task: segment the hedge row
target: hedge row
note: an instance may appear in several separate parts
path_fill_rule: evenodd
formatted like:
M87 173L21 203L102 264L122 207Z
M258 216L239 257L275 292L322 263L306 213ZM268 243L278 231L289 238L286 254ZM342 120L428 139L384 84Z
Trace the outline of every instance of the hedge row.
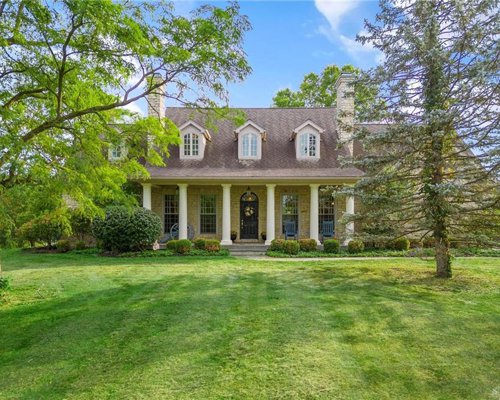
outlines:
M166 247L175 253L180 254L186 254L190 253L193 247L198 250L204 250L208 252L215 253L219 252L221 248L220 245L220 241L215 239L207 239L200 238L193 240L193 242L187 239L175 240L171 240L167 242Z

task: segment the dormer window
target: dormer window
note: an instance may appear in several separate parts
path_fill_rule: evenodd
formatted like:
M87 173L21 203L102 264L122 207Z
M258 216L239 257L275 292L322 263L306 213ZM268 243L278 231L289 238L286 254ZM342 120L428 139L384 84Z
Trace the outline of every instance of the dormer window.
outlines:
M184 156L189 157L198 157L199 155L199 135L191 132L192 133L187 133L183 135Z
M241 142L241 148L242 146L241 152L242 156L250 158L250 157L255 158L257 157L257 145L259 137L258 138L257 134L252 133L249 133L242 135Z
M119 161L125 158L127 154L127 150L126 146L122 143L117 143L119 144L111 145L108 151L108 157L110 161Z
M265 130L250 120L248 120L245 124L234 131L236 140L238 141L238 158L241 160L260 160L262 153L262 141L266 141L266 134Z
M299 156L304 158L309 157L317 157L317 134L311 133L304 133L299 136Z
M203 159L206 142L211 140L211 137L208 131L192 121L189 121L179 127L181 134L181 138L180 159L191 159L198 160Z
M324 129L315 124L312 121L308 120L307 121L294 130L292 133L291 141L295 141L296 147L296 155L297 159L315 160L320 158L320 134L324 132Z

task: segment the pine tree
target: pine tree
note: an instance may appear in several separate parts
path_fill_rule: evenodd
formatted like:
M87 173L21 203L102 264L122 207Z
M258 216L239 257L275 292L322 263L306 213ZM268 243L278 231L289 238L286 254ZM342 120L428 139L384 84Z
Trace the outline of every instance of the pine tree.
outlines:
M375 133L364 129L354 130L353 136L364 143L365 155L351 161L366 172L366 176L352 191L360 197L365 208L356 216L364 221L366 232L373 235L409 235L423 237L432 236L434 241L437 277L451 277L450 239L466 242L498 241L500 236L499 155L499 50L498 35L500 31L497 0L473 0L466 2L455 0L437 0L395 1L382 0L375 23L365 22L367 34L357 37L363 43L370 43L385 54L384 64L366 73L362 80L377 87L382 101L374 104L368 116L383 116L388 125Z

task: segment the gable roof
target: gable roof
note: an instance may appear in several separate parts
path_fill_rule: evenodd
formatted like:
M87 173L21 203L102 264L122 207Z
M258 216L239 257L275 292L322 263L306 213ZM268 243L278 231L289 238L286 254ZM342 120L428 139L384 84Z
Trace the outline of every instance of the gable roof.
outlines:
M281 179L294 178L357 178L364 174L356 168L341 168L339 158L348 154L347 148L337 149L337 137L334 107L323 108L240 108L246 115L246 121L250 120L266 131L268 141L262 143L262 157L258 160L238 160L238 142L234 140L234 132L238 127L230 120L221 120L216 123L218 130L211 133L212 141L206 146L203 160L181 160L179 156L179 147L171 147L171 157L166 160L166 167L148 167L152 179L195 178L207 179L212 178L244 178L248 179L275 178ZM309 160L297 159L294 142L289 141L294 130L308 121L312 122L324 130L320 144L321 159ZM205 115L195 110L181 107L171 107L166 109L166 116L179 126L190 120L205 128Z

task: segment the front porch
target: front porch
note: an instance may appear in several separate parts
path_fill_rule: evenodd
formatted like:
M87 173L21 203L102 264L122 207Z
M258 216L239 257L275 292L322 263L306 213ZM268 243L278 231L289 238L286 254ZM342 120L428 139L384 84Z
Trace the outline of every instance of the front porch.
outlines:
M355 231L354 223L350 222L344 226L339 222L345 213L354 214L354 197L333 198L327 187L340 184L332 181L331 183L300 183L296 182L258 183L253 182L243 183L210 183L205 182L189 183L151 182L143 183L143 206L159 215L162 220L163 230L167 235L174 224L178 224L178 238L183 239L195 237L215 238L221 240L221 245L230 245L234 243L264 243L269 245L274 238L285 238L285 222L289 220L288 227L295 227L297 239L311 238L318 242L323 241L323 229L329 223L334 225L334 237L343 241L348 240Z

